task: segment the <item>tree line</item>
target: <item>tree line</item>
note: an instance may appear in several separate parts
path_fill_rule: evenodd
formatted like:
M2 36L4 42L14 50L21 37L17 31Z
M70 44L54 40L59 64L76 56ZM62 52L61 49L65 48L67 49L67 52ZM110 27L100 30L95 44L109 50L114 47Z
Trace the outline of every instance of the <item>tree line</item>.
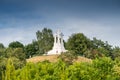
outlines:
M24 45L20 42L18 41L14 41L10 43L9 43L8 47L5 47L1 42L0 45L0 76L2 76L2 71L3 73L6 69L7 71L7 67L6 67L8 59L10 59L14 62L12 63L14 66L15 70L22 68L26 65L26 59L35 56L42 55L47 53L47 51L51 50L53 45L54 40L53 38L53 34L52 30L48 28L43 28L45 29L39 30L36 32L36 36L37 40L34 40L30 43L26 45ZM108 57L112 59L112 60L119 59L120 55L120 49L119 47L115 47L113 48L107 41L105 42L94 37L92 40L90 39L82 33L75 33L70 36L67 41L64 41L64 45L67 50L70 51L71 54L66 55L68 56L74 53L75 54L71 56L83 56L92 59L94 59L102 57ZM1 80L2 77L0 77L0 80Z
M119 57L120 53L120 48L118 47L114 47L113 49L112 45L108 44L107 40L106 42L105 42L94 37L92 40L90 39L82 33L76 33L74 34L73 34L69 37L67 41L64 41L64 45L66 49L70 51L73 51L77 54L75 55L83 56L93 59L97 57L104 57L102 56L111 57L112 59L116 59L114 58ZM45 28L40 31L39 29L36 33L36 36L37 40L33 40L32 43L26 44L28 45L23 45L23 44L17 41L14 41L9 44L7 48L6 49L2 43L0 43L0 56L3 56L6 51L7 50L11 49L20 48L22 49L25 55L25 58L29 58L33 56L46 54L48 51L52 49L53 43L54 42L53 33L51 29Z

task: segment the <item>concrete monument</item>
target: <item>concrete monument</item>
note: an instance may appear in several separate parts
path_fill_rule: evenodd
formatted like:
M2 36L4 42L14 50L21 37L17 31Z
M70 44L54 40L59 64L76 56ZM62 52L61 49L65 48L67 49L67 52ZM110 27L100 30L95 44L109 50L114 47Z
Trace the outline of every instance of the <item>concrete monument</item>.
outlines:
M54 45L52 49L53 50L48 51L47 54L48 55L61 54L62 52L66 52L68 50L65 50L63 40L63 35L60 31L59 29L56 33L55 35L54 33Z

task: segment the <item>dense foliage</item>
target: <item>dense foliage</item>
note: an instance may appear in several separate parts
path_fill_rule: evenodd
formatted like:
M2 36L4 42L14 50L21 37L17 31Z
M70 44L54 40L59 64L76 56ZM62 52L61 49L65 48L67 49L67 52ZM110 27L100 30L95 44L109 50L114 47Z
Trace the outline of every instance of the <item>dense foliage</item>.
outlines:
M9 45L10 48L23 48L25 46L23 44L17 41L13 41L15 42L11 42Z
M35 55L39 55L38 52L39 54L38 50L39 52L38 46L38 42L37 41L33 41L33 42L27 45L26 44L24 51L25 49L26 58L30 58L34 56Z
M8 47L5 47L1 42L0 45L0 80L119 80L120 78L120 48L118 47L113 47L109 44L108 43L96 38L93 38L92 40L88 38L82 33L76 33L71 35L66 42L64 40L65 46L65 48L69 51L64 54L61 54L59 57L61 60L55 63L49 63L49 61L40 62L36 64L34 63L27 63L26 65L26 59L37 55L41 55L45 54L52 48L54 39L53 38L53 34L51 29L45 28L44 29L40 31L38 30L36 33L37 40L32 41L32 43L30 43L24 46L21 42L17 41L14 41L9 44ZM77 57L78 56L83 56L91 59L94 61L91 63L82 63L84 62L77 63L73 63L73 59L74 61Z
M68 64L72 64L78 57L75 53L74 51L68 51L63 53L62 53L57 57L59 58L63 61L67 63Z
M66 48L69 50L71 50L75 52L76 54L77 55L84 56L88 58L94 59L100 57L111 57L112 59L116 59L115 58L120 56L120 48L118 47L112 48L112 46L108 44L107 40L106 42L105 42L101 40L94 38L92 39L94 40L91 40L84 35L85 34L79 33L75 33L77 34L73 34L71 35L66 43Z
M10 59L12 59L13 62L12 62L14 66L15 69L21 68L25 65L26 61L25 54L23 50L23 48L7 48L5 49L0 49L0 80L1 80L2 72L5 72L3 71L7 70L6 63L7 65L7 60ZM9 80L9 79L8 78L8 80Z
M84 53L90 46L90 40L85 36L83 35L85 34L79 33L75 34L73 34L73 35L69 37L67 44L67 49L70 50L74 51L76 54L80 55L84 55Z
M36 33L38 44L39 49L38 52L40 54L46 54L48 50L49 51L51 48L52 50L53 42L54 42L52 30L47 28L45 28L41 31L38 30Z
M5 48L3 44L1 42L0 44L0 49L1 49Z
M37 63L38 64L34 63L27 63L26 66L25 66L21 69L15 70L15 69L11 60L8 60L7 67L6 65L6 70L7 71L3 72L2 80L119 80L120 78L120 61L118 64L117 60L113 61L112 59L105 57L103 58L101 58L93 60L93 62L86 63L84 62L74 63L71 65L66 64L66 63L61 60L59 60L59 61L55 63L51 63L46 61Z

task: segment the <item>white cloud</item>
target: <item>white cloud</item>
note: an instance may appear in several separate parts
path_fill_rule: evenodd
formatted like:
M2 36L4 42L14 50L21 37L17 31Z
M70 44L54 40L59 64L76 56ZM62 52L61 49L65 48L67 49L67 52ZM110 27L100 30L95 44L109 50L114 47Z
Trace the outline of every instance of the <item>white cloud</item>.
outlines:
M36 34L34 33L38 30L42 30L45 27L47 27L53 30L54 33L57 29L61 29L61 30L64 34L64 39L67 40L69 36L73 33L79 33L77 32L83 33L88 37L92 39L94 37L95 37L104 41L107 41L112 45L120 46L120 41L119 43L120 38L118 36L120 28L119 27L120 25L116 22L112 21L112 19L108 20L95 20L97 21L90 19L84 19L79 17L77 18L67 16L64 14L65 15L55 16L55 18L52 14L50 17L46 15L46 19L43 20L39 19L36 20L36 19L27 20L19 19L12 20L13 23L10 23L10 22L5 26L9 26L10 25L11 27L7 28L0 29L0 42L4 44L6 47L10 42L15 41L19 41L25 44L31 43L33 39L36 39ZM114 18L113 20L115 20ZM9 19L8 21L10 21ZM14 26L13 28L12 26Z
M8 46L9 43L15 41L19 41L24 44L28 44L28 43L32 42L33 39L36 39L36 35L35 32L38 31L33 28L35 27L30 27L32 28L5 28L0 30L0 42L4 44L6 46Z
M95 37L104 41L109 41L107 42L114 46L120 46L120 41L119 43L120 38L118 37L119 31L120 30L119 27L120 25L118 24L112 25L110 25L114 23L114 22L110 24L110 23L105 24L105 22L103 23L104 22L99 22L90 20L80 19L68 18L70 19L64 19L63 27L62 28L65 33L65 35L68 35L66 36L65 37L66 40L68 37L69 36L73 33L79 33L77 32L83 33L88 37L91 39L94 37Z

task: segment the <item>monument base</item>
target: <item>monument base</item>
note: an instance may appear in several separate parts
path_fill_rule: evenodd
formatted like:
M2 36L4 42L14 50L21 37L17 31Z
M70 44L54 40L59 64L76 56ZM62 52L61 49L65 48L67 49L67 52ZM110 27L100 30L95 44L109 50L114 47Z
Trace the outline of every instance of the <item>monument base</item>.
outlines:
M49 53L46 55L54 55L61 54L63 51L63 53L68 51L66 50L61 51L57 50L59 51L55 50L51 50L47 52Z

